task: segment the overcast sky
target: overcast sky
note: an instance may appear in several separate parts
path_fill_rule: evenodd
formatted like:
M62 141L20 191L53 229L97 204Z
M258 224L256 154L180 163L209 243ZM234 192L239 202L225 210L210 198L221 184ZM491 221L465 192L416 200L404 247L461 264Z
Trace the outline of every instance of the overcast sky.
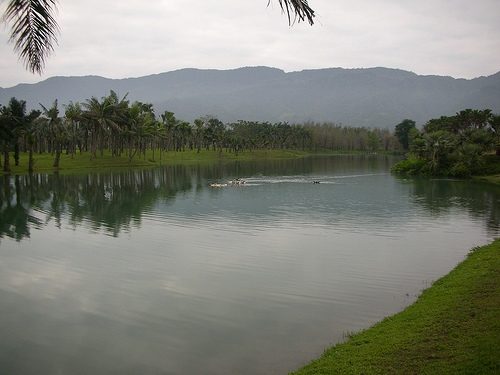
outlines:
M301 22L289 27L287 17L282 14L277 0L254 0L84 0L59 0L57 20L62 30L55 53L48 61L43 76L27 73L8 41L8 29L0 26L0 87L10 87L20 83L35 83L52 76L98 75L110 78L127 78L159 73L183 68L230 69L247 66L268 66L290 71L333 67L354 68L382 67L398 68L424 75L434 74L465 78L491 75L500 70L500 0L309 0L310 6L316 11L317 17L314 26ZM4 0L0 8L2 13L8 0Z

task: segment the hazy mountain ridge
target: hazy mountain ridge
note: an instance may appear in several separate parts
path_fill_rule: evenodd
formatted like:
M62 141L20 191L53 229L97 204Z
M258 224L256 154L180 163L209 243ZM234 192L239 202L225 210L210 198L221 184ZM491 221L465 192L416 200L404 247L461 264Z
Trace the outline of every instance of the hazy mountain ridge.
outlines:
M49 106L56 99L62 104L72 102L83 102L93 96L100 98L113 90L122 97L129 92L128 99L152 103L157 114L167 110L174 112L177 118L192 122L195 118L209 114L216 116L225 123L239 120L304 122L308 121L341 123L348 126L387 127L391 129L404 118L410 118L421 124L432 118L453 114L465 108L490 109L500 114L500 72L493 75L469 80L440 76L420 76L414 73L397 69L379 68L355 69L331 68L286 73L280 69L264 67L247 67L231 70L216 70L184 69L136 78L110 79L96 76L76 77L52 77L36 84L21 84L14 87L0 90L0 103L5 105L11 97L26 100L30 108L39 108L39 103Z

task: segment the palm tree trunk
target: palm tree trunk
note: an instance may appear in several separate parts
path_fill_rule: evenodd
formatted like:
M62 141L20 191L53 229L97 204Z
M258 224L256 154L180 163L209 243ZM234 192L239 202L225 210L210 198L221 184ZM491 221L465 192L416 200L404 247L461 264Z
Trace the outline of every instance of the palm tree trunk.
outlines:
M19 142L20 141L16 140L14 148L15 151L14 152L15 166L19 166L20 150Z
M61 150L61 146L58 144L56 144L55 147L55 153L56 155L55 160L53 166L55 168L59 168L60 160Z
M4 172L11 172L10 163L9 147L8 143L5 143L4 148L4 169L3 167Z
M31 144L29 147L29 161L28 170L30 173L34 171L34 163L33 152L33 148Z

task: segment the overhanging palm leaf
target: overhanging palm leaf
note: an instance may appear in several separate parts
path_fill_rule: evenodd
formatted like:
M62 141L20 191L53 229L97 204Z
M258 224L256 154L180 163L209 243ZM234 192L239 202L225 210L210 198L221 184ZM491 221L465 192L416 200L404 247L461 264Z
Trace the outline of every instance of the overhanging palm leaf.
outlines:
M315 17L314 11L308 4L307 0L278 0L279 4L283 11L286 11L290 25L298 18L300 22L301 21L307 20L312 26L314 22L313 18ZM294 14L294 21L292 21L292 14ZM269 4L271 0L267 3Z
M57 0L10 0L1 21L14 22L11 31L10 41L15 43L14 50L18 53L21 60L23 60L27 69L32 72L41 74L45 65L45 60L54 50L54 45L57 44L57 36L59 33L59 27L53 15L57 10L56 4ZM307 0L278 0L279 4L283 11L287 13L289 24L292 24L297 18L301 21L307 20L312 26L315 16L314 11L308 4ZM292 22L292 15L294 15L294 19Z
M14 50L18 53L21 60L23 60L27 69L32 72L41 74L45 65L45 60L54 50L54 45L57 44L57 36L59 33L59 28L53 14L57 11L56 4L56 0L11 0L1 20L14 23L13 24L9 41L14 42Z

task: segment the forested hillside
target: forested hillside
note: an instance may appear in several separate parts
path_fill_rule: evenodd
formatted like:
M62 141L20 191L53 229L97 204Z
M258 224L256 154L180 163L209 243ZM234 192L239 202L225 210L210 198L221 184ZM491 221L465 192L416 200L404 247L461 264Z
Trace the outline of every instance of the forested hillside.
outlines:
M89 98L107 96L112 90L122 97L128 93L128 99L153 104L156 113L174 112L179 119L190 122L202 116L210 115L224 122L249 121L302 123L308 121L333 123L351 127L384 128L391 130L404 118L412 118L419 126L431 119L445 115L452 115L465 108L480 109L490 109L495 113L500 113L500 72L491 76L469 80L438 76L420 76L411 72L384 68L354 69L331 68L287 73L279 69L264 67L249 67L231 70L213 70L185 69L138 78L120 79L108 79L94 76L82 77L53 77L36 84L23 84L0 90L0 104L7 105L11 97L21 98L28 103L28 109L39 109L39 103L49 107L57 98L60 104L83 102Z

